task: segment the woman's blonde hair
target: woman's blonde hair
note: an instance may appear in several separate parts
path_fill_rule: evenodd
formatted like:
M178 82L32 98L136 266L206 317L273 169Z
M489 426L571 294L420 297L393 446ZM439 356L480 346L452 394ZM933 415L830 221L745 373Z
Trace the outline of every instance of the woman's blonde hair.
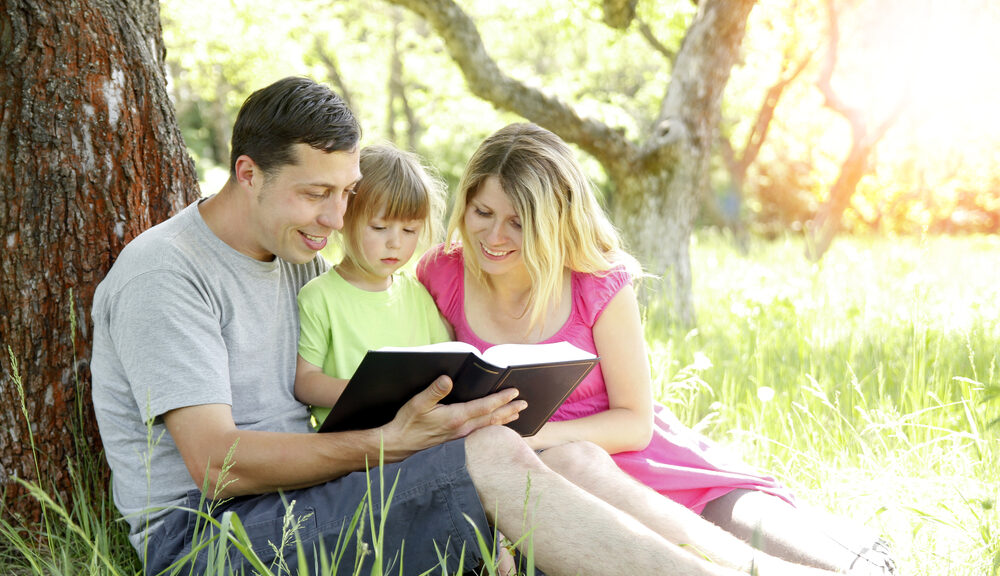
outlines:
M520 123L506 126L487 138L471 157L461 180L448 226L447 239L452 243L460 240L465 245L473 245L463 223L468 205L488 178L496 177L520 218L523 232L522 257L532 282L530 324L534 329L548 307L558 304L563 288L563 270L601 274L623 264L634 275L640 274L639 263L624 250L622 240L598 202L594 185L585 175L573 152L557 135L534 124ZM483 283L485 278L475 258L464 258L465 266Z
M387 142L364 147L360 153L360 169L363 176L356 188L356 193L349 201L344 216L344 226L342 231L344 258L357 267L368 272L373 272L373 267L364 256L360 241L362 229L384 209L384 218L388 220L423 220L423 226L419 244L425 247L439 238L439 227L444 211L445 186L430 167L424 164L418 155L398 149Z

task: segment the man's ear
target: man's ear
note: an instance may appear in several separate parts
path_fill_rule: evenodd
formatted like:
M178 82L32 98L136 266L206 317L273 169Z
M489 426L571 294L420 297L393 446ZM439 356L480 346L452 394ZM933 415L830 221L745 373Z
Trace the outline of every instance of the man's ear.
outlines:
M253 159L246 155L241 155L236 159L235 166L235 180L241 187L252 190L263 182L263 173Z

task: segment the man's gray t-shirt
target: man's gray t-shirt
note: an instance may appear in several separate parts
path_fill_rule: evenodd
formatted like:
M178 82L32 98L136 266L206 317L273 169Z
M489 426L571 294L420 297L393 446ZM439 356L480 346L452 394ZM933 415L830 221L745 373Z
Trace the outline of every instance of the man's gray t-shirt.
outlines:
M240 429L291 432L310 432L308 411L293 395L298 331L296 296L302 285L328 269L321 257L300 266L279 260L264 263L242 254L223 242L207 227L195 202L173 218L144 232L127 245L95 293L93 312L94 332L92 363L94 406L112 476L115 504L130 523L130 540L138 550L149 521L152 526L163 511L153 511L146 517L142 511L180 504L189 491L197 489L170 435L166 433L161 416L172 409L203 404L231 404L234 421Z

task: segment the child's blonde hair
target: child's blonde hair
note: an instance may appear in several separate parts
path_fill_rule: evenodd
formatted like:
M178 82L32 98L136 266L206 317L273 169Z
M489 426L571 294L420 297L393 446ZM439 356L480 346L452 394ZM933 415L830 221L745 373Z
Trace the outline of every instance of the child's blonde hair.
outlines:
M638 262L624 250L622 240L598 202L594 186L584 173L573 152L557 135L534 124L520 123L501 128L483 142L470 159L459 186L449 222L447 236L450 243L461 240L464 245L472 245L464 225L464 218L468 205L487 178L496 177L520 218L523 232L522 256L532 282L530 325L534 329L548 307L558 304L563 287L563 270L600 274L622 265L636 277L642 275ZM481 281L485 280L476 258L465 258L465 266Z
M364 256L360 241L362 229L384 209L383 217L387 220L423 220L423 226L420 238L420 245L426 247L439 237L439 224L444 212L445 185L432 169L424 163L418 155L399 149L387 142L367 146L360 151L360 167L362 178L357 185L356 193L349 201L344 216L344 226L342 231L344 258L357 267L368 272L373 272L373 268Z

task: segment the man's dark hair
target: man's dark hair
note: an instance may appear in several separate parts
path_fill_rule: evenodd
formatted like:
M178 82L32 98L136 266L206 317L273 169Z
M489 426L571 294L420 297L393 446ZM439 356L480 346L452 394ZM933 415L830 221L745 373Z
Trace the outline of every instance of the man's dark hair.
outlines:
M326 86L304 77L287 77L251 94L242 105L233 128L231 145L230 174L235 176L235 162L240 155L247 155L267 174L281 166L297 162L291 146L302 143L327 152L355 150L361 137L361 126L342 98Z

